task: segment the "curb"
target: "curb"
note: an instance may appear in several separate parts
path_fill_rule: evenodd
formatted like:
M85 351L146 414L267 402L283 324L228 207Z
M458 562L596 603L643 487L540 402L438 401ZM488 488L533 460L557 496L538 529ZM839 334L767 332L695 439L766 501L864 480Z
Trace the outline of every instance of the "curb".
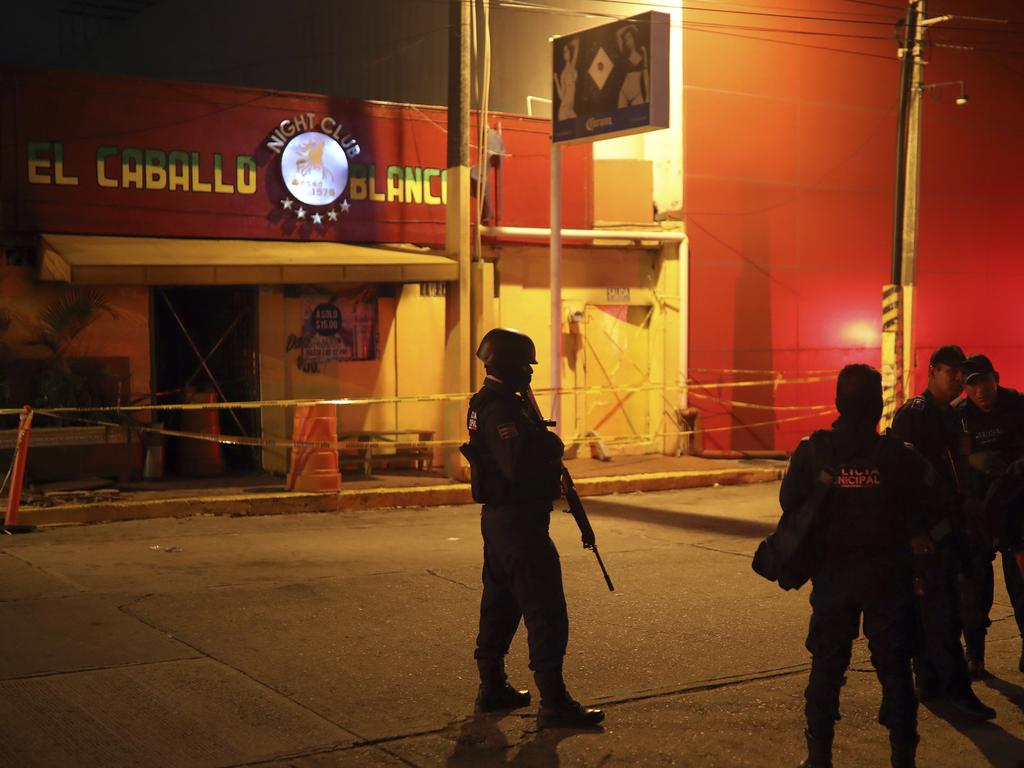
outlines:
M65 505L50 507L21 507L22 522L31 525L45 525L106 522L163 518L177 518L201 515L246 516L319 513L382 508L459 505L473 503L468 482L442 485L348 490L332 493L308 493L296 492L261 494L248 493ZM595 477L575 479L575 485L581 497L636 492L674 490L721 485L733 485L771 482L782 478L782 468L747 468L743 469L695 470Z

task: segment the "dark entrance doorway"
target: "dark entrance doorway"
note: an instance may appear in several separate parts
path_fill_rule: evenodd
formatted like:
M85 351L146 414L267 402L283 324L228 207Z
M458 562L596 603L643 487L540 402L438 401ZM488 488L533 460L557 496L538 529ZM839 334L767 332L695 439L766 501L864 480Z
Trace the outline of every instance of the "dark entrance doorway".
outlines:
M153 289L151 299L152 315L154 389L159 403L180 403L206 399L216 401L254 401L259 399L258 336L258 292L255 287L159 287ZM184 424L181 411L162 412L159 416L171 429L208 432L216 423L223 435L259 436L259 409L220 409L191 412L192 421ZM221 448L225 470L231 472L253 471L259 468L258 448L225 445ZM166 471L171 474L179 474L188 462L182 452L202 450L201 441L171 438L166 447ZM205 419L200 430L195 428L195 419Z

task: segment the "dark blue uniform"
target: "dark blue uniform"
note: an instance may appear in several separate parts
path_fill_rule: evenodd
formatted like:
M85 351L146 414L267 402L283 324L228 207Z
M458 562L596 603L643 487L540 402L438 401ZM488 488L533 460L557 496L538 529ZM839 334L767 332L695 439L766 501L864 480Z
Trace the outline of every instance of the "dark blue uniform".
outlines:
M990 494L995 484L1002 480L1008 467L1024 454L1024 398L1015 390L999 387L993 411L983 412L968 399L957 405L956 412L966 436L960 457L969 550L969 567L962 586L962 607L965 639L968 654L975 659L984 659L984 646L993 599L993 563L996 551L1001 551L1005 583L1019 630L1024 637L1024 581L1012 553L1021 547L1018 528L999 505L990 503Z
M818 543L823 555L821 567L812 578L812 613L806 645L812 656L812 668L805 694L808 734L831 745L834 723L839 719L839 697L862 616L874 668L883 689L879 720L902 743L916 743L917 704L910 665L915 640L911 534L926 528L920 503L924 495L925 460L895 439L879 436L872 428L839 419L830 430L815 433L796 449L779 495L784 512L799 507L811 491L822 468L835 478L823 505Z
M552 502L560 496L562 442L544 426L527 399L490 377L471 401L466 422L476 459L472 467L475 499L483 503L481 525L484 543L483 590L475 655L476 659L503 659L522 618L527 626L530 666L534 671L560 669L568 642L568 620L558 553L548 534Z
M919 569L923 590L917 601L921 635L918 655L915 661L918 686L925 697L933 695L960 698L970 695L970 682L961 644L962 621L960 615L959 579L964 562L965 548L963 525L959 505L960 486L957 468L957 459L960 447L960 427L953 409L941 406L926 389L922 394L907 401L896 413L892 427L893 436L911 445L929 461L937 477L937 507L928 515L933 524L929 533L936 550L934 554L921 559Z

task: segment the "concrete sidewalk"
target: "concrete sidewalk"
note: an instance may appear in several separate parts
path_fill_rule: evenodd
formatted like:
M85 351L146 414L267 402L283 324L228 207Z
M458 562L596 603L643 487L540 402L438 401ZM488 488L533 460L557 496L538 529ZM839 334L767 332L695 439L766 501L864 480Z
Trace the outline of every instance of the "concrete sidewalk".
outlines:
M72 496L21 505L21 523L35 525L86 523L200 515L228 515L232 516L309 513L378 508L432 506L472 502L469 484L454 482L439 472L395 471L368 476L346 476L339 493L306 493L286 491L282 478L266 475L244 475L207 479L170 479L165 481L119 484L115 493L98 492L84 502ZM566 461L581 496L587 496L778 481L786 465L780 460L717 460L686 456L638 455L616 457L607 463L584 457Z

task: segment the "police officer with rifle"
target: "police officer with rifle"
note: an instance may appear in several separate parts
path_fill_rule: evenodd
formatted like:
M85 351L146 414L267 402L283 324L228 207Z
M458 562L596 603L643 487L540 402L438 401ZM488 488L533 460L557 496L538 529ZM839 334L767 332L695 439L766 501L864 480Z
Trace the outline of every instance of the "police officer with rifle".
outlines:
M896 412L892 427L893 435L918 450L930 463L936 474L939 492L925 549L929 550L919 560L917 599L920 638L915 664L918 692L922 701L940 697L961 713L979 719L995 718L995 710L983 704L973 692L960 638L963 627L960 612L960 577L966 562L965 528L960 507L960 481L957 463L960 446L960 427L951 404L962 392L961 368L967 359L959 345L939 347L930 357L927 388L918 396L911 398Z
M530 664L542 700L537 723L541 728L560 727L584 728L596 726L605 718L602 710L581 706L567 691L563 677L563 663L568 641L568 619L558 552L548 533L552 503L563 495L564 486L562 458L564 445L539 414L531 392L532 365L537 364L535 345L525 333L500 327L486 333L476 354L488 372L482 388L471 399L467 417L469 442L461 448L470 463L474 501L482 503L481 527L484 543L483 590L475 654L481 679L476 708L484 713L518 708L530 704L530 691L514 689L505 678L504 660L521 619L527 627ZM589 543L593 549L593 531L589 530ZM587 530L582 530L587 545Z

